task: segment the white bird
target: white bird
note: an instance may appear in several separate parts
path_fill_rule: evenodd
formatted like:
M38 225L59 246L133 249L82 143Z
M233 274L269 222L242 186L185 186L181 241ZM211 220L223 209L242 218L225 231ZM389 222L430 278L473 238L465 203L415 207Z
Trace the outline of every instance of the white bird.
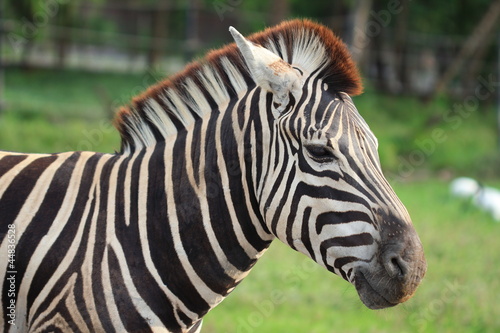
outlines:
M454 179L451 183L450 190L452 195L463 198L471 198L474 204L481 209L491 214L496 221L500 221L500 190L490 187L484 187L475 180L471 178L463 177Z

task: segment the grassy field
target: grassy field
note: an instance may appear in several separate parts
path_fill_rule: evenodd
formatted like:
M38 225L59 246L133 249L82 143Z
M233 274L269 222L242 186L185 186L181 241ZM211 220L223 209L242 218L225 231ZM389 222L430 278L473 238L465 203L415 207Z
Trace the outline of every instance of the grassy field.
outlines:
M379 311L368 310L360 302L354 288L340 278L324 270L302 255L292 251L276 241L247 278L224 302L206 317L203 332L485 332L500 332L500 243L497 239L500 228L489 216L475 209L470 204L452 199L448 193L448 179L456 175L479 175L487 184L500 187L499 164L492 107L479 104L467 114L454 112L454 102L442 99L425 105L412 98L397 98L377 95L369 89L366 94L355 98L355 103L379 139L382 164L396 191L409 210L424 245L429 266L427 275L413 299L397 307ZM112 152L119 149L119 137L111 125L112 109L124 103L158 79L156 74L134 75L120 75L65 72L8 70L6 77L6 109L0 116L0 149L33 152L53 152L79 149Z
M6 90L5 92L6 108L0 119L0 149L25 152L58 152L72 150L94 150L104 152L112 152L120 148L119 135L112 125L113 111L129 102L132 97L142 92L149 86L158 80L156 74L132 75L63 71L33 70L25 71L13 69L7 71L5 79Z

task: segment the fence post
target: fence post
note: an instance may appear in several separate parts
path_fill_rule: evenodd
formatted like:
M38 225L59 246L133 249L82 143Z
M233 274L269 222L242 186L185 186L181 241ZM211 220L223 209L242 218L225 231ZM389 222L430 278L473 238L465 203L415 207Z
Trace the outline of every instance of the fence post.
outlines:
M189 0L187 7L186 18L186 39L185 46L186 44L185 53L185 57L187 61L192 61L195 55L196 50L198 46L198 22L199 0Z

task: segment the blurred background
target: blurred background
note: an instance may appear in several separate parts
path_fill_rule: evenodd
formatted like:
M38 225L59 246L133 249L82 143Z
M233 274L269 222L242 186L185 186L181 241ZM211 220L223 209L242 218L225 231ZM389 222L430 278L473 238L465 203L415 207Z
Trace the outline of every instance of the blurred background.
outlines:
M472 177L493 188L500 188L500 0L429 1L391 0L347 0L325 1L277 0L0 0L0 149L27 152L55 152L72 150L119 151L119 136L111 124L115 110L151 85L174 73L209 50L231 42L228 27L232 25L245 35L294 17L309 18L328 26L346 42L363 76L365 93L353 101L378 138L380 158L385 174L410 212L425 247L429 266L427 276L413 299L396 308L372 312L363 307L353 287L276 242L250 275L224 302L206 317L203 332L500 332L500 244L497 240L500 228L491 213L480 209L477 196L481 189L462 198L451 196L449 188L450 180L460 176ZM498 200L492 207L500 208Z

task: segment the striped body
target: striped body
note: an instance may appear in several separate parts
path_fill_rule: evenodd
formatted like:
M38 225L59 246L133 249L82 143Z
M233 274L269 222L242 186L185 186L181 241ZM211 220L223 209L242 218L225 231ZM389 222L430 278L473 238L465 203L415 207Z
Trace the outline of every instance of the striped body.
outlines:
M9 183L0 199L2 238L2 253L6 253L8 224L14 224L17 243L15 260L16 328L30 327L33 332L48 330L52 327L81 332L141 331L146 327L165 327L172 331L189 328L205 313L220 302L244 276L270 242L271 236L261 227L255 228L250 219L258 219L253 212L244 211L245 199L241 190L223 193L223 188L244 189L235 179L222 179L221 174L205 174L199 158L186 160L184 152L189 138L180 135L175 141L145 149L130 156L109 155L86 152L67 153L52 155L0 155L4 168L0 184ZM8 304L11 298L5 296L11 282L3 278L2 303ZM199 149L200 139L189 143L189 149ZM12 329L4 312L3 330ZM25 196L24 204L19 199L21 187ZM2 277L7 276L6 267L2 265ZM200 174L191 173L196 168ZM137 178L129 176L139 174Z
M354 106L348 94L360 92L358 79L345 49L325 28L306 21L293 21L252 37L252 41L265 47L248 42L232 30L241 55L234 44L207 56L207 61L189 66L186 72L152 89L119 113L116 124L122 135L122 152L114 155L88 152L74 152L50 155L0 153L0 263L3 331L162 332L193 332L199 330L202 316L223 300L246 275L274 238L279 239L355 285L363 302L372 309L391 306L410 298L426 270L422 249L406 210L383 177L378 160L376 139ZM8 249L12 237L17 243L12 267ZM16 308L14 320L10 316L8 306L14 300Z

